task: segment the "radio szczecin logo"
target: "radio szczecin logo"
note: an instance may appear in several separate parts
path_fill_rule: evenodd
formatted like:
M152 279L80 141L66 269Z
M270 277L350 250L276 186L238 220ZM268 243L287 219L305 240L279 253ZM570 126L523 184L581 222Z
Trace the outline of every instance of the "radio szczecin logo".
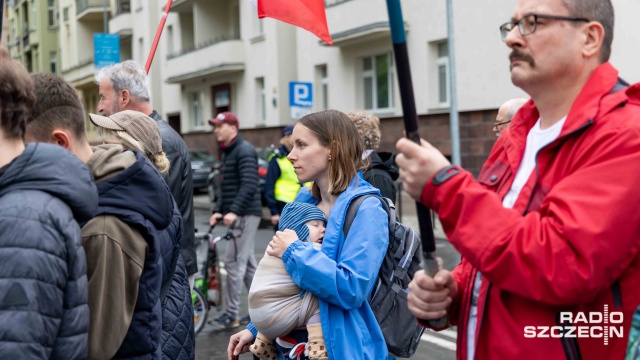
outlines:
M577 312L575 315L571 312L560 312L559 317L559 322L564 325L550 326L524 326L524 338L603 338L604 345L608 345L609 338L623 338L623 312L608 312L608 305L604 305L604 312Z

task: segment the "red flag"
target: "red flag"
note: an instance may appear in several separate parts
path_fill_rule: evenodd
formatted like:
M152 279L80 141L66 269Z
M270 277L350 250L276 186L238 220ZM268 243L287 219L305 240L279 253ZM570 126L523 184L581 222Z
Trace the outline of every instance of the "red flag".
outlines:
M258 14L259 18L269 17L286 22L295 26L303 28L314 34L322 40L329 44L333 44L328 28L327 24L324 4L324 0L258 0Z

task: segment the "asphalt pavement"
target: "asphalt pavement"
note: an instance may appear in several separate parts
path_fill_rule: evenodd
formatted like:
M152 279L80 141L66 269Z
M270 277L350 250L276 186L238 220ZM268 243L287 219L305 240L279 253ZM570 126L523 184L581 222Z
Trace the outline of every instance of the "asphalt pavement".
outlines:
M447 360L455 358L456 340L456 333L454 328L441 332L425 331L420 346L412 359L423 360ZM242 330L244 326L231 330L221 330L211 325L207 325L198 335L196 341L196 360L210 360L227 359L226 353L229 337L236 332ZM450 245L441 229L440 224L436 221L435 231L437 251L446 269L452 269L459 261L460 257L456 250ZM204 230L208 229L208 219L211 214L211 205L206 195L194 195L195 221L196 229ZM397 205L401 221L415 230L419 230L415 209L415 203L406 193L402 193L401 200ZM269 212L265 209L263 220L256 236L255 255L258 261L262 258L267 245L273 234L273 227L268 224ZM241 316L247 314L247 290L244 289L241 304ZM211 320L218 316L221 309L212 309L207 319ZM214 230L214 235L226 233L226 226L217 226ZM222 240L218 245L219 254L223 254L228 244ZM251 354L243 354L240 359L252 359ZM222 275L227 274L222 270Z

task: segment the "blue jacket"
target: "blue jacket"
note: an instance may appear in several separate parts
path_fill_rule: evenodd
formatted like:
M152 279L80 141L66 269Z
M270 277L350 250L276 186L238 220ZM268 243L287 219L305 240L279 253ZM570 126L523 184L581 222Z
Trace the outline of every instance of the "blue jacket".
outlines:
M81 240L80 225L94 216L98 201L98 194L89 170L80 160L61 147L47 144L29 143L22 154L5 168L0 176L0 359L87 359L88 348L89 310L87 303L86 259Z
M139 281L138 297L130 327L120 348L114 358L130 358L159 359L163 353L165 358L178 359L192 359L194 355L193 321L186 272L180 253L179 241L182 230L182 220L176 204L166 184L152 164L143 157L140 153L136 152L137 161L118 175L98 184L100 195L100 203L98 214L114 215L124 222L140 231L148 245L143 271ZM160 297L163 284L167 289L166 301L161 301ZM172 277L171 269L174 265L178 267Z
M310 244L299 240L290 245L283 254L282 259L291 277L299 287L316 295L319 299L320 314L323 332L330 359L386 359L388 352L385 341L379 326L367 301L367 297L376 283L379 269L388 247L388 217L380 202L375 198L366 199L361 205L346 240L343 233L343 225L349 203L357 196L370 193L380 194L378 190L364 181L361 172L351 180L348 188L339 196L330 213L322 246L321 252L314 250ZM316 204L318 200L313 197L307 188L302 188L295 201Z

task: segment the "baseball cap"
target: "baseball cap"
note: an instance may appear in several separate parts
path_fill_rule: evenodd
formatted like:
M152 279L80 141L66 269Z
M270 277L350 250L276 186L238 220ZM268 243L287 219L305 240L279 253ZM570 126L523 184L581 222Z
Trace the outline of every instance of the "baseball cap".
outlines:
M239 123L237 117L233 113L229 112L223 112L218 114L215 118L213 118L208 121L210 125L214 126L215 125L219 125L225 123L234 126L239 127Z
M143 146L145 153L148 157L158 154L162 151L162 141L157 123L148 116L141 112L130 110L126 110L121 112L115 113L108 117L96 114L89 114L90 120L95 126L118 131L124 131L136 140Z
M289 135L291 135L293 131L294 125L287 125L289 126L285 126L282 130L282 135L283 137Z

